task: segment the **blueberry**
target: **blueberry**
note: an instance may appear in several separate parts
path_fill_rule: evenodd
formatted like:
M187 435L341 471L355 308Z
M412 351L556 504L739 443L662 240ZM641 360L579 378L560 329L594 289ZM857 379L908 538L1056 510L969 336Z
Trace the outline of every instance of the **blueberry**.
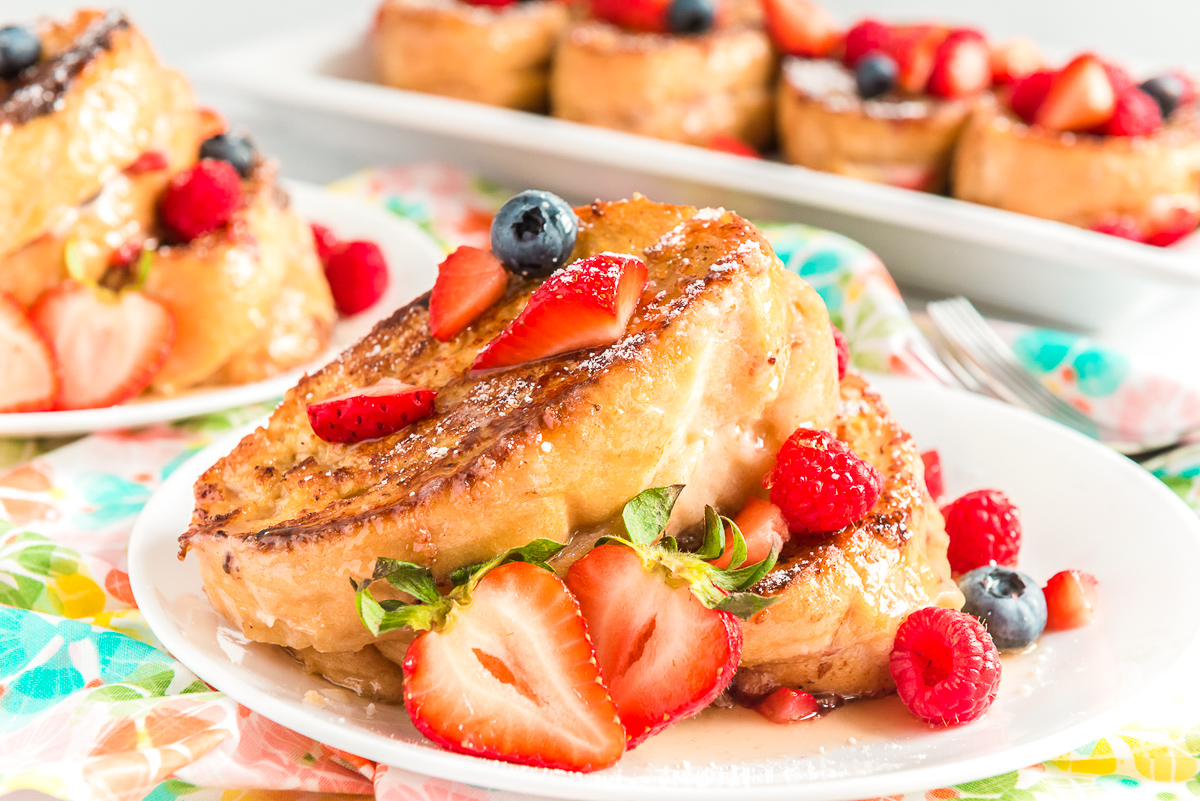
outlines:
M985 566L970 571L958 580L958 585L966 599L962 611L979 618L984 624L999 650L1019 650L1036 641L1046 626L1047 608L1045 598L1039 585L1027 575L1003 566Z
M545 191L527 190L509 199L496 214L491 224L491 249L509 271L525 276L546 275L565 264L573 251L578 231L578 220L572 208L561 197Z
M1148 94L1158 103L1164 119L1169 118L1179 106L1185 93L1185 87L1182 79L1174 75L1164 75L1147 80L1138 87Z
M245 178L249 176L257 160L257 153L253 144L246 138L234 133L222 133L209 138L202 143L199 154L201 159L213 159L227 162L232 165L241 177Z
M16 26L0 27L0 78L7 80L13 79L24 69L40 61L42 51L41 42L33 31L27 28Z
M885 94L893 88L897 79L898 69L895 60L886 54L875 52L867 55L858 62L855 69L855 79L858 92L862 98L869 99Z
M684 34L698 34L706 32L712 29L715 23L716 11L714 0L672 0L668 8L667 18L669 30L675 33Z

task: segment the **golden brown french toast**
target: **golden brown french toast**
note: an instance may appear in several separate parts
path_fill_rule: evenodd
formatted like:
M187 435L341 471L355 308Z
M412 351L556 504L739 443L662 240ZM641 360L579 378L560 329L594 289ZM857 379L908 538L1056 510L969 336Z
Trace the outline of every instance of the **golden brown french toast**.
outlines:
M145 38L121 13L84 10L63 23L45 22L37 30L44 50L43 60L3 87L0 103L0 257L10 254L48 232L73 225L83 204L146 152L159 151L168 156L170 174L195 160L199 137L194 95L181 75L160 65ZM128 220L146 223L148 210L145 203L135 203L123 212ZM132 200L151 193L114 187L113 192Z
M377 556L428 565L438 577L542 536L564 542L574 533L613 518L630 498L651 485L687 484L677 506L678 520L699 520L705 503L736 509L753 490L786 437L800 424L831 425L837 390L835 350L824 304L808 284L785 272L760 232L739 216L720 210L663 205L639 198L582 207L575 259L610 251L643 257L650 278L625 335L610 347L579 351L483 375L469 373L476 354L517 316L539 281L513 276L504 298L448 343L429 337L427 294L399 310L340 358L292 388L271 418L198 480L192 525L181 538L181 557L194 553L209 597L218 611L254 640L328 652L357 651L373 641L356 612L349 581L370 577ZM318 440L306 420L306 405L385 377L437 390L435 413L390 436L347 446Z

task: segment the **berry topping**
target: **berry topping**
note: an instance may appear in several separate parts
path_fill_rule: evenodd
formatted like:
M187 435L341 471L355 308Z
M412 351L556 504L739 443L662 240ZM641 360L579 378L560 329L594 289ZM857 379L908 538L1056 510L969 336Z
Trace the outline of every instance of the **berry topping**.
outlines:
M371 307L381 298L387 287L389 279L386 261L379 247L371 241L353 241L339 245L324 262L324 270L337 310L344 315L352 315Z
M935 502L939 501L944 492L944 486L941 462L939 452L932 449L921 453L924 469L924 478L926 487L930 496Z
M0 79L12 80L23 70L35 64L40 60L42 53L41 43L35 32L27 28L16 26L8 26L0 29Z
M605 253L577 261L550 276L530 297L525 307L514 321L479 353L472 367L476 370L494 369L529 362L572 351L611 344L623 335L647 282L647 268L637 257Z
M982 716L995 700L1001 676L1001 665L997 649L982 623L970 615L947 608L927 607L912 612L899 627L889 662L889 671L897 686L898 695L914 715L933 725L952 725L970 722Z
M491 227L491 250L510 271L522 275L546 275L565 264L573 251L578 231L578 219L573 210L561 197L545 191L527 190L511 198L502 206L493 219Z
M429 299L429 325L432 336L441 341L448 341L464 329L488 308L505 295L509 275L503 266L490 252L467 246L461 246L453 252L439 265L437 278Z
M518 0L465 0L463 1L470 5L476 6L497 7L495 8L504 7L513 4Z
M1141 84L1139 88L1155 100L1158 105L1164 119L1168 118L1183 104L1187 89L1184 79L1180 76L1175 74L1169 74L1149 79Z
M777 552L790 537L790 532L781 510L772 503L752 496L747 501L731 522L738 527L745 544L744 564L756 564L767 558L773 550ZM724 569L729 567L733 557L736 543L731 530L727 531L725 548L720 556L712 561L713 566Z
M673 33L682 34L699 34L709 31L714 27L716 20L716 6L714 0L672 0L668 7L667 18L668 29Z
M334 443L353 443L387 436L431 414L434 408L435 391L412 386L390 377L380 379L370 386L352 390L307 406L307 414L314 433L324 441Z
M1051 577L1043 590L1047 609L1046 630L1067 630L1087 625L1094 619L1098 606L1099 597L1097 579L1090 574L1077 570L1067 570L1058 573Z
M815 718L820 714L820 708L815 698L807 692L784 687L775 690L753 708L754 710L775 724L785 724Z
M916 94L925 91L933 72L938 49L951 32L947 28L928 25L894 27L891 46L888 52L895 59L898 69L897 83L900 89L909 93Z
M97 408L119 403L138 395L158 373L168 356L175 339L176 328L174 314L160 302L136 291L124 291L116 295L67 281L44 293L29 312L33 322L45 335L59 365L61 384L59 409Z
M149 150L144 152L125 169L126 174L136 175L164 170L170 165L167 154L161 150Z
M1021 537L1021 524L1018 510L1003 493L995 490L978 490L964 495L943 508L949 542L947 555L952 571L957 574L966 573L978 567L994 564L1016 566Z
M855 69L855 81L858 94L865 99L871 99L885 94L894 88L897 80L898 70L896 63L891 57L883 53L871 53L859 60Z
M257 152L254 146L246 137L233 133L219 133L207 139L201 145L199 153L201 159L211 159L230 163L242 178L249 177L258 159Z
M801 428L792 434L777 454L775 466L763 477L763 485L769 489L771 502L780 508L793 534L799 534L836 531L860 519L874 506L882 491L883 477L876 468L856 455L848 446L826 431Z
M1038 71L1027 76L1016 80L1010 84L1008 94L1008 102L1013 111L1020 119L1029 124L1033 124L1046 99L1054 79L1054 73L1049 71Z
M962 611L981 620L998 649L1002 651L1023 649L1035 642L1047 624L1047 605L1041 589L1029 576L1009 568L998 566L985 566L970 571L958 580L958 587L966 598Z
M341 242L333 231L327 227L316 223L312 223L311 227L317 254L322 263L325 264L334 251L341 246Z
M740 139L730 135L717 133L711 136L707 144L709 149L729 154L752 158L761 159L762 155L754 148Z
M1107 122L1112 115L1116 101L1116 95L1113 84L1109 76L1109 66L1093 55L1085 54L1076 58L1053 78L1048 93L1033 119L1036 123L1048 129L1058 131L1086 131Z
M1136 220L1130 215L1113 212L1105 215L1097 222L1090 227L1092 231L1122 238L1137 242L1144 242L1144 235Z
M1196 204L1193 196L1184 198L1173 198L1163 208L1153 208L1150 218L1145 227L1145 242L1153 246L1165 247L1175 243L1195 230L1200 223L1200 204Z
M784 54L810 58L824 58L831 54L841 40L840 30L835 20L827 10L811 0L764 0L765 26L770 37L778 50Z
M848 342L844 334L838 327L831 324L832 332L836 350L838 375L839 382L845 378L846 372L850 362L850 354Z
M1104 61L1103 64L1106 74L1113 89L1114 94L1118 96L1138 86L1132 75L1125 68L1120 65L1110 61Z
M992 81L991 55L984 37L978 32L971 30L955 30L941 42L935 53L933 69L926 88L931 95L943 98L961 98L977 94L987 88Z
M0 292L0 374L5 378L0 384L0 413L51 410L56 406L59 390L59 377L51 348L20 305L7 293Z
M231 220L241 201L242 189L240 178L234 168L226 162L206 158L190 169L181 172L172 178L160 203L160 215L163 223L180 238L187 241L221 228Z
M595 17L631 31L654 32L667 32L667 13L671 0L592 0L592 12Z
M876 52L890 53L893 39L893 31L890 26L872 19L865 19L854 26L845 34L844 43L843 63L850 69L855 69L859 61L868 54Z
M993 84L1004 85L1023 78L1043 69L1046 64L1045 58L1038 47L1030 39L1019 37L996 46L991 50L990 59Z
M1114 136L1147 136L1152 135L1162 128L1163 120L1162 114L1157 102L1145 92L1137 88L1129 88L1117 96L1112 116L1099 130L1104 134Z

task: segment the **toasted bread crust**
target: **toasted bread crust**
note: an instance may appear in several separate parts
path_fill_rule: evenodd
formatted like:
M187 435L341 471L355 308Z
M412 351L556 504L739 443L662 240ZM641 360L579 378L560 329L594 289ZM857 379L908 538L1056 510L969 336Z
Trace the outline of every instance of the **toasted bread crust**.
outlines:
M441 344L428 336L428 295L401 309L341 358L292 389L267 426L257 430L197 482L193 524L181 538L181 554L195 552L209 597L219 611L255 640L323 651L353 651L372 641L356 614L348 580L369 577L376 556L388 556L429 566L438 577L540 536L560 540L614 516L628 499L649 485L688 483L679 506L684 519L698 516L706 502L733 508L747 496L782 441L801 423L825 425L831 418L836 381L832 341L823 305L811 288L784 272L760 233L737 215L656 204L639 198L578 209L581 223L575 258L606 251L635 253L646 260L651 280L625 336L611 347L573 353L482 377L467 372L475 354L521 310L537 282L512 277L507 295L453 341ZM438 390L436 414L390 437L351 446L327 444L314 437L305 418L305 404L387 376Z

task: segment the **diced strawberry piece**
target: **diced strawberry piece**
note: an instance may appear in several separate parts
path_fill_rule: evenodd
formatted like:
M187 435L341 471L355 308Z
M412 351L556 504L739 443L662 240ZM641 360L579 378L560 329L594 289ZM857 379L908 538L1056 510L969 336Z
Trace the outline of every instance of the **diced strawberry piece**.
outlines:
M380 299L388 287L389 275L386 261L380 249L375 243L367 241L354 241L340 244L324 262L324 270L337 310L344 315L351 315L368 309Z
M1162 113L1158 102L1147 93L1136 87L1131 87L1117 95L1112 116L1099 128L1103 134L1113 136L1150 136L1162 129L1163 123Z
M435 391L409 385L389 376L363 388L352 390L307 406L307 414L314 433L326 442L349 444L387 436L431 414L434 408Z
M772 722L778 724L786 724L814 718L819 715L820 709L815 697L806 692L787 688L778 688L753 708L760 714Z
M624 752L625 734L599 674L596 656L578 605L560 579L542 567L514 561L496 568L479 580L466 604L454 604L441 628L419 634L408 648L403 662L405 706L415 726L428 738L453 751L540 767L579 771L597 770L615 763Z
M985 38L974 30L955 30L937 47L934 63L927 87L929 93L941 98L959 98L974 95L986 89L992 82L991 56Z
M834 50L841 40L841 31L834 17L824 8L811 0L763 0L766 29L776 48L785 54L809 58L824 58Z
M432 336L441 341L449 341L504 295L507 287L508 274L503 265L491 252L468 246L460 246L439 265L437 278L429 299L429 325Z
M741 656L742 628L734 615L706 607L686 585L674 586L665 570L656 565L646 565L633 549L616 543L599 546L569 567L566 582L578 601L596 650L596 658L632 748L675 721L693 715L708 705L731 681Z
M790 539L791 534L781 509L768 501L751 496L733 519L743 537L746 548L746 556L741 565L756 564L766 558L776 545L781 546ZM734 544L731 530L727 529L725 551L716 559L712 560L713 566L724 569L730 566Z
M3 377L0 387L0 413L52 410L57 402L60 385L58 373L51 348L19 303L7 293L0 292L0 373Z
M1053 82L1055 73L1048 71L1037 71L1023 78L1016 80L1010 84L1007 99L1009 105L1017 116L1026 123L1033 124L1048 95Z
M851 28L844 37L843 63L850 69L855 69L859 61L868 54L875 52L890 54L892 50L893 34L892 27L873 19L865 19Z
M342 244L336 234L329 228L317 223L312 223L311 227L317 254L323 265L327 263L330 257Z
M633 256L600 254L573 263L552 274L530 297L526 306L514 321L479 353L472 367L476 370L494 369L528 362L575 350L611 344L623 335L648 279L645 263Z
M1178 205L1169 207L1165 210L1156 210L1147 224L1147 229L1144 242L1153 246L1166 247L1191 234L1200 224L1200 210L1195 205L1189 206Z
M136 175L148 172L160 171L166 169L169 164L167 155L162 150L150 150L143 153L126 168L125 172L130 175Z
M1046 630L1066 630L1088 625L1094 618L1099 602L1098 583L1094 576L1078 570L1066 570L1052 576L1043 589L1047 608L1047 617Z
M1044 69L1047 60L1035 43L1025 37L1019 37L995 46L991 51L992 83L999 85L1005 85Z
M597 18L629 30L647 32L667 32L668 28L667 13L671 0L592 0L592 13Z
M1090 227L1092 231L1122 238L1137 242L1144 242L1144 235L1136 220L1131 215L1125 214L1112 213L1105 216Z
M709 149L740 156L751 158L761 159L762 155L750 145L735 137L723 134L714 134L709 140L707 145Z
M1046 97L1035 117L1035 122L1045 128L1057 131L1086 131L1105 122L1112 116L1116 100L1116 95L1105 64L1094 55L1085 54L1076 58L1054 77Z
M951 32L943 27L927 25L916 25L893 28L893 36L889 53L897 63L898 69L897 86L905 92L916 94L925 91L933 71L937 50Z
M151 382L166 360L174 343L176 328L174 315L162 302L135 291L123 291L114 297L102 297L97 290L69 282L49 290L40 297L29 313L33 322L45 335L59 365L61 380L60 409L96 408L117 404L136 396Z
M939 502L944 492L944 483L939 451L932 449L921 453L924 469L925 485L930 496L935 502Z

